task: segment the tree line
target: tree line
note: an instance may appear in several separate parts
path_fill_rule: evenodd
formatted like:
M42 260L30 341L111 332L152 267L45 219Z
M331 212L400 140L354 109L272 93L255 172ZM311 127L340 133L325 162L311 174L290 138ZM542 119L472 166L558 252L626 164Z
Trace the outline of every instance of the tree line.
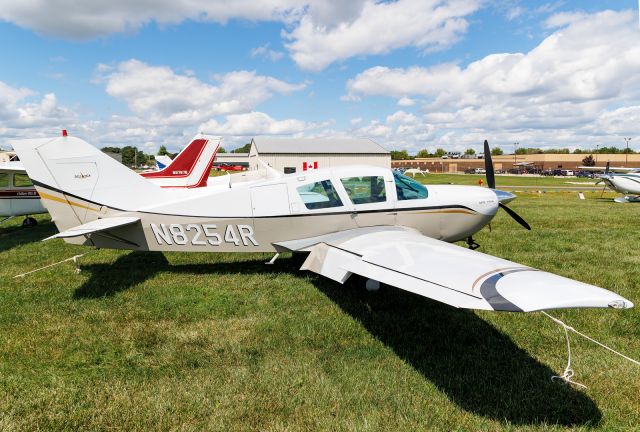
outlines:
M121 155L121 162L125 165L131 167L135 166L137 161L137 166L148 165L153 165L155 162L155 156L151 154L146 154L142 151L132 146L127 146L123 147L104 147L100 149L106 153L113 153ZM166 155L166 148L164 148ZM164 146L161 147L161 151L162 149Z
M544 149L537 148L521 147L516 150L516 155L539 154L623 154L627 153L632 154L638 153L632 149L612 147L602 147L595 150L590 150L576 149L572 151L566 148ZM405 150L391 150L391 160L411 160L417 158L440 158L448 153L443 149L439 147L433 154L425 149L418 151L415 155L411 155ZM505 154L500 147L493 147L490 152L493 156ZM464 151L464 155L476 155L476 150L469 148Z

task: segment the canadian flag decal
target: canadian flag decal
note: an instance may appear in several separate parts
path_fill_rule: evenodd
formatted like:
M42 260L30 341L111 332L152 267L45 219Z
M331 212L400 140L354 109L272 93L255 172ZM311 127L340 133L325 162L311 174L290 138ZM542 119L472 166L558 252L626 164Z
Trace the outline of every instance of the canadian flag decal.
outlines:
M303 171L306 171L312 169L318 169L318 163L317 161L311 162L305 162L307 161L303 162Z

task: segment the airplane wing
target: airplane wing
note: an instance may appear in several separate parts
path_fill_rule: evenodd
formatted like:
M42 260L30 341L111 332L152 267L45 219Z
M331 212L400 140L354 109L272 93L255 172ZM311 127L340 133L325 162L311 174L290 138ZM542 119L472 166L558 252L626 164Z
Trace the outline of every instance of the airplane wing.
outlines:
M309 270L342 283L353 273L460 308L521 312L528 312L546 309L592 307L631 308L633 303L614 293L601 288L573 280L424 236L413 229L401 227L371 227L340 232L324 236L275 244L279 250L300 251L311 251L301 269Z
M76 237L91 234L108 230L115 228L133 224L141 220L137 217L110 217L112 218L99 219L71 228L49 237L43 240L48 240L56 238L63 238Z
M586 166L579 166L578 168L579 170L588 171L593 171L597 172L606 170L606 167L594 166L590 167ZM637 168L617 167L609 167L609 171L614 172L629 172Z

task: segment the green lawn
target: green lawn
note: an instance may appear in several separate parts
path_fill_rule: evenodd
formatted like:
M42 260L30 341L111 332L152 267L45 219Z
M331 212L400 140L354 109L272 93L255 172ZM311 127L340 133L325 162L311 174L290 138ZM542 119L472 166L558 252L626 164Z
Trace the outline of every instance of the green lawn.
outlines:
M504 186L574 186L574 183L584 183L587 187L591 183L595 183L598 179L590 179L571 177L566 177L532 176L508 175L496 175L496 183L497 187ZM425 176L418 174L415 179L425 184L449 184L472 185L476 185L481 178L486 185L486 177L483 175L461 174L429 174Z
M376 293L367 293L359 280L343 286L310 273L296 271L295 259L285 257L266 267L267 255L136 253L99 250L80 259L82 270L78 275L70 262L15 280L13 275L90 250L56 241L39 242L57 230L44 216L39 227L26 230L18 227L18 220L0 225L0 430L486 430L509 429L536 430L576 429L629 430L640 425L640 368L578 337L572 337L574 379L589 386L584 392L549 380L550 375L561 373L567 360L562 329L540 314L511 314L459 310L386 286ZM476 236L482 251L611 289L640 304L640 237L636 225L639 205L611 203L612 193L601 201L598 193L586 193L587 201L578 200L575 193L522 194L511 204L535 229L528 233L502 212L492 223L493 232L485 230ZM571 310L552 313L580 330L633 357L640 358L640 308L629 310Z

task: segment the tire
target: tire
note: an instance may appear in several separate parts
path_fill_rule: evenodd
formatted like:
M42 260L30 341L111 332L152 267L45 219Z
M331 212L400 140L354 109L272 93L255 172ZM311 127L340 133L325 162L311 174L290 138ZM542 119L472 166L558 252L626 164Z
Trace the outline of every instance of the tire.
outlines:
M32 217L29 217L25 218L22 224L22 227L29 228L34 227L38 224L36 219L35 219Z

